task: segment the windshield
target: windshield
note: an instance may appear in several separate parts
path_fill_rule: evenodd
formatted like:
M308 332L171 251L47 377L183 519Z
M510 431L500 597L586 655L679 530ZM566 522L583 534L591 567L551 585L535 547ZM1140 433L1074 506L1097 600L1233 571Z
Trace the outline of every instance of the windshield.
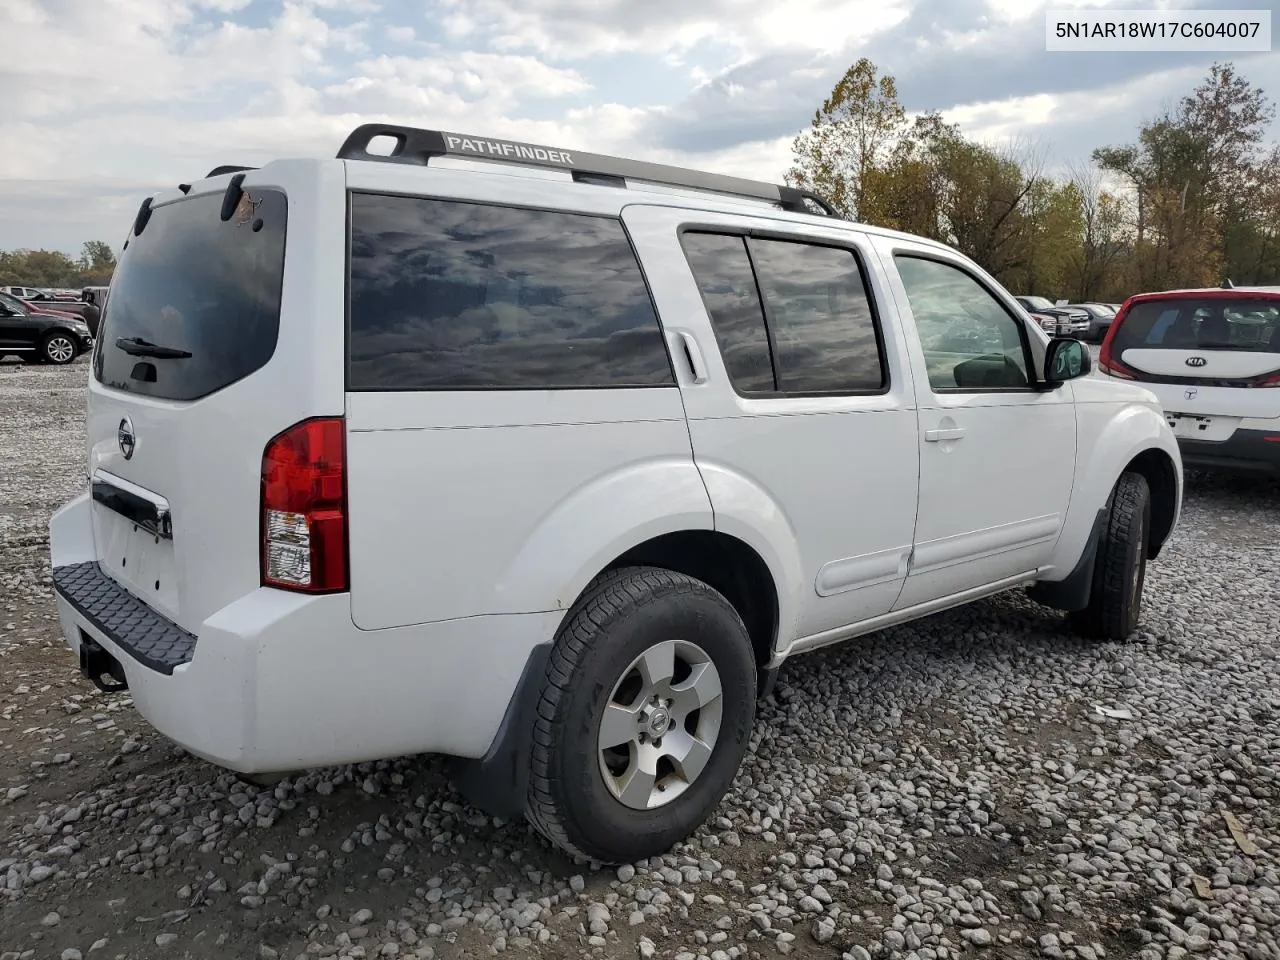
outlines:
M94 377L111 388L174 400L194 400L221 389L263 367L274 353L278 334L288 200L280 191L248 188L234 216L221 220L222 193L196 196L155 207L141 235L131 237L120 259L100 326L98 351L94 358ZM146 353L146 345L162 348Z
M1113 343L1113 350L1142 349L1217 350L1259 352L1280 352L1280 299L1206 298L1143 301L1133 304L1116 332Z
M17 298L5 293L0 293L0 304L17 313L24 315L30 314L30 309Z
M1030 310L1041 311L1052 307L1053 305L1048 299L1041 297L1036 297L1029 296L1019 298L1022 302L1024 306Z

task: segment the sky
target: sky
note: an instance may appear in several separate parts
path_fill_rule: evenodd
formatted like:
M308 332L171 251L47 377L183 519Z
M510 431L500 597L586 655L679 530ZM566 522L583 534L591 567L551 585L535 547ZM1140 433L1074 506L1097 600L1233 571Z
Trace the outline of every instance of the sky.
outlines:
M939 110L979 140L1030 145L1059 172L1087 159L1094 146L1131 141L1139 125L1197 85L1215 59L1234 61L1239 72L1280 100L1280 50L1266 54L1045 52L1045 5L1037 0L443 0L0 0L0 249L59 249L75 255L86 240L104 240L119 249L142 197L227 163L255 165L283 156L333 156L349 131L362 122L385 121L627 156L778 182L790 165L790 145L843 72L862 55L895 76L907 111ZM1280 0L1114 0L1115 9L1182 7L1276 10ZM1051 7L1106 7L1106 0L1055 0Z

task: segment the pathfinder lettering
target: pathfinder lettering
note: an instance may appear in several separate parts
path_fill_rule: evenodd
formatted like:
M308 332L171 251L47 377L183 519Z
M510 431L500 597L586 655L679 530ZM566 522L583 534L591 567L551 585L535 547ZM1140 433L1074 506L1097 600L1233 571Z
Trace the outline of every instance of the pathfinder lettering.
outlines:
M450 135L446 135L446 144L450 151L468 152L477 154L503 156L573 166L572 156L565 151L551 150L509 142L488 140L479 140Z

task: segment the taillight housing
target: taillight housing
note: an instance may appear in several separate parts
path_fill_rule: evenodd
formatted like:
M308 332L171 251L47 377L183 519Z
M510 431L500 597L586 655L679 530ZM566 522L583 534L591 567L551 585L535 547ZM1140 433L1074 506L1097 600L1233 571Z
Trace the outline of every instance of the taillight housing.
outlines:
M345 424L343 418L314 418L297 423L272 439L264 450L261 474L261 581L264 586L306 593L331 593L349 590L345 438Z
M1126 303L1117 314L1108 328L1099 349L1098 364L1101 371L1113 377L1129 380L1142 380L1142 375L1114 357L1112 351L1112 342L1128 312Z

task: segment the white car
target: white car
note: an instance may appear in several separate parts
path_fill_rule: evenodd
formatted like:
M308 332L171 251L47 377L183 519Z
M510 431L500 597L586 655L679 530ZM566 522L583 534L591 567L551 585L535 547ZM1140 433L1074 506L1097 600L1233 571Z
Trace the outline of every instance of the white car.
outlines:
M334 160L290 160L213 175L145 200L117 269L88 388L88 488L51 518L52 567L62 628L85 673L105 688L126 688L155 728L196 755L249 776L431 751L455 757L461 790L490 813L527 816L550 841L599 861L632 861L668 850L709 816L731 784L748 744L757 702L786 658L1022 585L1096 636L1122 641L1136 630L1147 559L1158 554L1180 515L1182 477L1175 439L1148 390L1096 377L1078 340L1049 340L996 281L955 251L935 242L846 222L793 188L508 141L373 124L356 129Z
M1202 468L1280 475L1280 287L1228 287L1146 293L1129 298L1115 319L1099 353L1099 370L1109 377L1141 383L1158 397L1180 446L1184 465Z

